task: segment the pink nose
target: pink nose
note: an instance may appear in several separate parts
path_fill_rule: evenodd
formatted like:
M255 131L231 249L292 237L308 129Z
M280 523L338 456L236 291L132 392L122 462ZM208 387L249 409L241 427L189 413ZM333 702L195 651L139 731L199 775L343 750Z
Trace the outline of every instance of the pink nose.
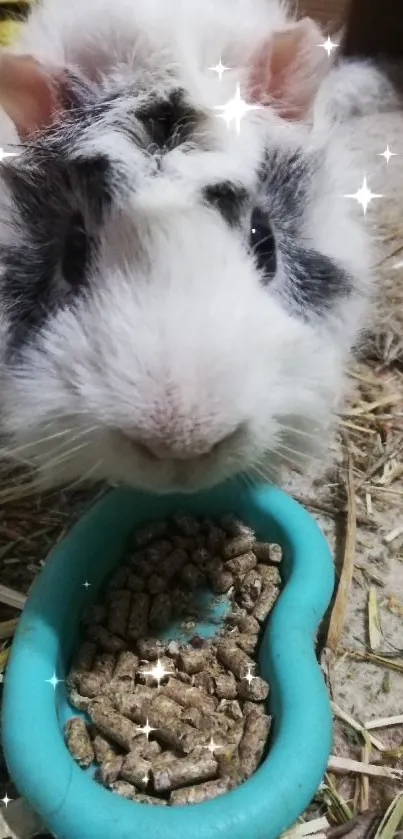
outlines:
M203 439L191 437L187 440L169 439L162 440L158 438L149 438L145 437L135 443L136 447L143 451L143 453L155 460L177 460L184 461L202 457L209 454L214 450L226 442L231 440L239 431L239 428L219 437Z
M190 460L207 454L213 449L216 444L212 445L207 443L204 445L200 444L189 444L188 446L176 444L171 444L148 440L141 442L140 447L144 453L156 460Z

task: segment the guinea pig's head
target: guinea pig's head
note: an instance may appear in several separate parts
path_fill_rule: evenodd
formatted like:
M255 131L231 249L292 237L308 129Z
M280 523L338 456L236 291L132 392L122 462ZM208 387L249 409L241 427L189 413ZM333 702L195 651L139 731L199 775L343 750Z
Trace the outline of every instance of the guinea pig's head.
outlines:
M5 62L15 93L5 106L22 139L20 154L1 163L1 421L10 454L37 467L50 483L105 479L161 491L192 490L250 470L275 478L277 466L298 464L327 420L338 394L343 363L356 329L367 265L366 247L356 207L343 196L358 187L337 132L315 127L311 108L327 57L318 46L318 29L304 20L264 39L245 66L226 71L221 79L208 66L188 75L173 63L154 83L123 65L98 75L76 68L49 68L26 57L8 56ZM236 125L234 106L239 96L252 106Z

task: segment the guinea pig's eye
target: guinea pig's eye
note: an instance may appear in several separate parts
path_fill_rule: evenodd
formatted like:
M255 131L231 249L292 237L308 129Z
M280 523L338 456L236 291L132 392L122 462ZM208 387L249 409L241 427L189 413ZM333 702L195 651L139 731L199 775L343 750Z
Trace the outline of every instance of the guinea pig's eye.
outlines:
M83 217L81 213L77 213L72 216L64 240L61 267L64 278L68 284L74 287L81 285L85 276L85 272L89 254L89 240L85 229Z
M270 280L275 275L277 262L276 257L276 246L273 231L269 222L267 214L257 207L252 211L250 230L250 245L256 257L258 267L264 274L266 281Z

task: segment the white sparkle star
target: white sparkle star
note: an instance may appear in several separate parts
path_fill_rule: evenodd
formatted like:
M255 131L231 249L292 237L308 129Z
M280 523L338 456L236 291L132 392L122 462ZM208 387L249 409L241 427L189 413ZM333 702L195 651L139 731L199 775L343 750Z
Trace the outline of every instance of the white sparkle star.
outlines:
M88 589L91 585L91 582L90 584L87 580L82 584L84 588Z
M63 680L58 679L55 672L54 672L51 678L44 681L51 684L54 689L55 690L58 684L63 682Z
M145 734L148 741L150 733L156 730L157 730L149 725L149 721L147 717L146 722L147 723L143 726L139 726L138 729L141 733Z
M364 176L362 187L354 194L348 194L343 197L354 198L362 207L365 215L368 207L371 202L374 198L381 198L385 196L378 194L373 194L369 188L368 189L367 180Z
M158 687L160 687L161 682L166 676L173 675L173 671L167 671L158 657L156 664L147 671L143 671L144 675L152 677L157 683Z
M333 42L329 36L328 36L325 42L316 46L323 48L327 53L329 58L331 54L334 48L335 50L339 45Z
M6 795L1 799L0 799L7 809L8 804L14 799L9 798L7 792Z
M234 122L238 135L240 132L240 128L241 120L249 110L254 110L261 109L262 106L258 105L248 105L241 97L240 87L239 82L236 87L236 92L234 98L230 100L223 106L215 106L215 110L221 110L222 112L219 116L224 119L229 128L230 122Z
M388 145L387 146L384 152L380 153L379 156L383 156L385 159L388 164L390 159L390 158L397 155L396 154L396 153L391 152L391 151Z
M213 754L217 750L218 746L215 742L213 738L212 737L209 743L206 748Z
M242 677L248 682L249 686L252 682L256 677L257 676L252 675L250 666L248 667L246 676Z
M19 152L16 153L6 152L1 148L0 149L0 162L8 158L18 156Z
M212 72L216 72L218 74L220 81L222 81L222 77L225 71L231 69L227 67L222 64L221 57L220 60L218 64L214 66L209 68Z
M150 779L149 777L149 773L147 772L141 779L142 783L146 786L148 785Z

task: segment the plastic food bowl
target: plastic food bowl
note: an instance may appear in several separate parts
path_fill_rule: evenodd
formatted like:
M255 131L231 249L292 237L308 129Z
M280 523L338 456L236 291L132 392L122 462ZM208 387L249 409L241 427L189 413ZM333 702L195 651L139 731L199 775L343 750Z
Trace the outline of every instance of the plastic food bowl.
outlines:
M334 581L332 560L324 536L305 510L280 490L265 486L247 489L231 483L207 492L188 496L152 496L126 489L113 490L87 512L54 551L30 593L16 633L5 680L3 711L3 744L9 771L21 794L28 800L54 835L60 839L244 839L275 839L296 820L313 796L325 772L331 744L331 714L328 696L314 650L316 630L331 598ZM179 508L198 514L217 516L233 511L257 530L259 537L282 545L284 553L282 568L284 588L269 619L258 654L261 673L270 683L269 707L274 716L269 753L259 769L239 787L211 801L193 805L161 807L127 801L100 786L73 761L64 743L63 722L72 712L67 702L64 679L78 638L81 611L96 599L100 585L123 555L130 532L145 521L166 517Z

